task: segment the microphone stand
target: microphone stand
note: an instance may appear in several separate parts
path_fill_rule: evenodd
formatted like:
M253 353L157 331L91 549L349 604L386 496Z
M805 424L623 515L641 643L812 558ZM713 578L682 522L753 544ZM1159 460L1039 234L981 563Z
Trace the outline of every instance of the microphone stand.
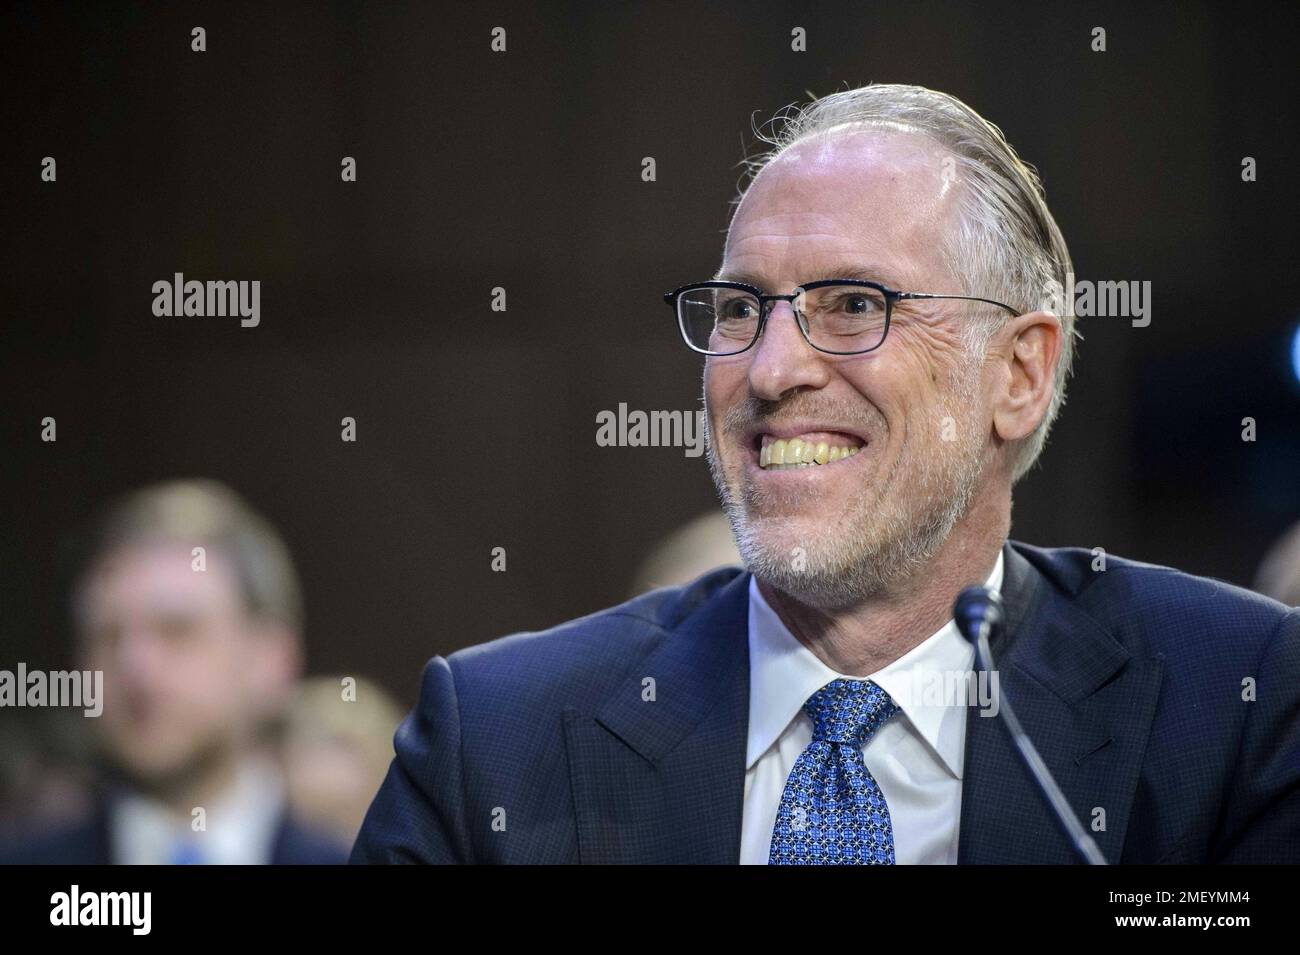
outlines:
M1107 861L1088 832L1080 822L1069 803L1018 720L1005 694L1000 691L999 712L1014 745L1042 795L1081 860L1090 865L1107 865ZM1001 600L997 593L982 587L970 587L960 593L954 608L954 618L961 632L974 645L976 668L984 674L994 669L989 645L989 636L1001 628L1003 621Z

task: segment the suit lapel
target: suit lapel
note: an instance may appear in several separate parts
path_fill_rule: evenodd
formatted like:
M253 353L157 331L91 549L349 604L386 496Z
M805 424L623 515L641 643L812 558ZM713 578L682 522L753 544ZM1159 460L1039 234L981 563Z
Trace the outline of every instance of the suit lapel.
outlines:
M579 858L582 863L735 863L739 861L748 720L748 573L741 573L725 584L675 628L631 671L622 686L590 716L570 707L563 715L578 831ZM647 680L653 680L653 699L647 699Z
M1161 660L1135 658L1095 620L1081 611L1009 542L1005 548L1004 600L1007 624L991 648L1000 683L1024 728L1079 817L1110 863L1118 863L1163 672ZM1017 754L1000 719L983 716L972 706L968 714L959 846L959 863L1068 863L1076 860L1073 851Z
M748 573L736 575L662 639L593 715L566 708L564 724L578 834L579 858L582 863L735 863L739 860L748 722ZM1163 672L1160 660L1135 658L1095 620L1080 610L1011 544L1006 545L1003 589L1008 625L991 647L1003 691L1070 803L1109 861L1119 861ZM1074 862L1072 850L1016 753L1001 721L969 708L958 858L960 864ZM654 700L644 699L646 678L654 679Z

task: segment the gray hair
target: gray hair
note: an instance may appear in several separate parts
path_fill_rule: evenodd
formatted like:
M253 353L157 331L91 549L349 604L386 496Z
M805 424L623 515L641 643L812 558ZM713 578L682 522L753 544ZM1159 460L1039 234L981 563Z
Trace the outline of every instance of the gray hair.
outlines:
M952 273L970 283L968 294L1004 301L1024 313L1041 309L1057 312L1064 332L1061 356L1055 370L1053 397L1047 412L1035 431L1021 442L1012 477L1017 482L1037 460L1065 397L1066 381L1072 366L1077 331L1070 301L1062 308L1062 292L1073 269L1066 243L1046 204L1044 190L1035 168L1021 160L998 128L952 95L917 86L873 84L824 96L804 106L791 105L772 118L783 123L773 135L756 128L755 134L773 149L743 163L750 173L750 185L761 170L792 145L820 133L856 131L851 127L880 126L923 134L954 154L956 178L965 185L960 201L960 225L944 251ZM1003 315L966 325L965 340L972 353L982 355L992 334L1007 318ZM733 202L743 200L744 188Z

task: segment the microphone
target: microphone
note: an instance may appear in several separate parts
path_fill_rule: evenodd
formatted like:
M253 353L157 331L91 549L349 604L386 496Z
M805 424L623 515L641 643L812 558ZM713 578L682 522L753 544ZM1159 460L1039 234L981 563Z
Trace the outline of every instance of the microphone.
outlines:
M1003 722L1022 760L1080 859L1089 865L1107 865L1107 861L1088 832L1080 822L1049 770L1015 716L1009 701L999 685L999 711ZM988 672L994 669L988 639L1001 629L1005 620L1001 598L997 592L983 587L969 587L961 592L954 605L954 620L964 637L974 645L976 670Z

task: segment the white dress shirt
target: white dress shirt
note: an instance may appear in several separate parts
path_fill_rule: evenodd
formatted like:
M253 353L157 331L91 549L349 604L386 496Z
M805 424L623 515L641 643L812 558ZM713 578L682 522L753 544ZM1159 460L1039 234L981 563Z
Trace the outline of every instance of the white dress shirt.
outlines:
M129 793L113 802L109 822L114 862L118 864L166 864L171 862L178 845L188 842L202 854L202 862L209 864L261 865L269 863L286 803L283 786L278 770L263 758L253 758L240 765L234 784L205 807L206 830L192 831L192 818L178 818L162 803L138 793Z
M955 682L973 667L974 651L951 619L941 629L895 661L867 677L887 691L901 709L863 745L864 764L878 784L889 806L897 864L956 864L967 713L967 686ZM750 704L740 863L766 864L781 798L793 764L812 741L812 721L801 708L811 695L834 679L857 679L833 671L795 637L764 598L755 580L751 577L748 628L750 659ZM1001 550L985 586L999 590L1003 579L1003 556Z

